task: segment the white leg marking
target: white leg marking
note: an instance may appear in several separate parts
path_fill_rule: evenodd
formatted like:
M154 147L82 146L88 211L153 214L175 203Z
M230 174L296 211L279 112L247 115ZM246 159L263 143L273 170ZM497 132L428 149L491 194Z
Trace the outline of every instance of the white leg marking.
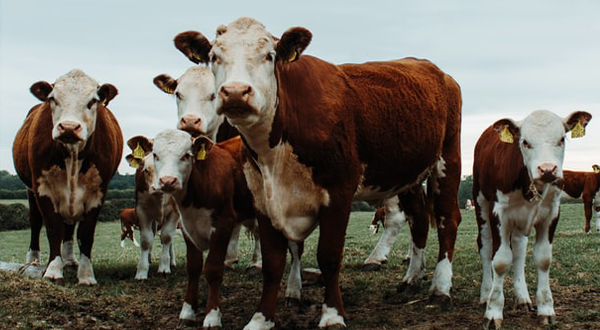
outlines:
M93 269L91 261L88 257L81 253L77 275L79 281L77 282L81 285L96 285L97 281L95 278Z
M325 304L323 304L322 311L322 316L318 326L322 328L334 325L341 325L339 324L346 326L343 317L339 315L337 309L333 307L329 307Z
M143 226L140 221L140 235L142 243L141 246L141 253L140 260L138 264L137 271L135 278L139 280L147 279L148 275L150 259L154 236L150 225Z
M410 285L417 285L424 276L425 274L425 249L417 248L414 242L410 245L412 246L411 255L409 266L405 275L403 279L403 282Z
M225 261L225 267L232 269L234 268L234 263L238 261L239 245L239 237L242 224L238 222L235 226L232 232L230 240L228 244L226 256Z
M196 322L197 318L196 317L196 312L193 310L191 305L186 302L184 302L179 317L180 320L186 320Z
M140 245L136 239L134 235L133 238L133 242L134 246L139 247Z
M40 260L40 251L38 250L32 250L30 249L27 254L26 259L26 263L39 264Z
M364 264L380 264L387 261L387 257L394 243L406 222L406 218L403 212L400 210L398 197L397 196L390 199L386 200L385 209L384 231L377 244L368 258L364 262Z
M61 258L62 256L64 266L66 266L73 265L77 267L78 263L75 256L74 249L74 244L73 240L69 240L71 241L65 241L62 246L61 253Z
M45 273L43 277L55 280L59 279L63 279L63 264L62 259L60 256L56 256L54 260L53 260L49 263Z
M120 244L121 248L124 248L125 246L125 239L124 239L122 240L121 240Z
M172 257L173 245L173 240L176 230L176 223L177 219L174 221L168 221L163 224L160 235L162 247L162 251L158 271L159 274L170 274L171 272Z
M254 230L253 234L254 242L255 244L251 262L246 268L250 268L254 267L260 269L262 269L262 255L261 251L260 238L257 230Z
M489 296L492 285L492 241L491 234L489 229L489 225L486 219L486 223L482 226L480 231L481 239L482 246L479 252L481 258L482 264L482 274L479 304L485 304Z
M553 306L553 302L552 293L550 288L549 277L550 266L552 261L552 246L549 242L548 237L548 226L539 226L542 228L536 228L536 241L533 248L533 254L534 262L537 268L538 276L538 283L536 295L537 314L541 316L548 316L555 317L555 312Z
M525 260L527 249L528 237L523 235L516 229L512 234L511 244L512 248L513 258L514 286L516 302L517 306L525 305L531 307L532 303L528 291L525 275Z
M289 241L289 245L292 256L292 264L291 264L285 296L287 298L296 299L301 300L301 290L302 286L301 273L301 261L299 257L298 248L297 243Z
M503 287L504 277L510 268L512 263L512 252L510 248L510 233L512 232L512 228L501 228L500 236L501 240L501 244L492 261L493 273L493 281L491 290L488 298L485 316L486 319L503 320L503 315L504 300ZM507 225L506 227L511 227Z
M275 324L275 323L271 321L267 321L265 317L262 313L258 312L253 315L253 316L251 320L244 328L244 330L269 330L274 328Z
M219 309L213 309L208 313L204 319L203 323L203 327L205 328L210 327L222 327L221 318L221 313Z
M596 217L596 229L599 234L600 234L600 212L597 212L595 213Z
M452 265L448 258L447 252L445 258L439 261L434 272L434 276L431 287L429 291L430 295L443 296L450 296L450 292L452 285Z

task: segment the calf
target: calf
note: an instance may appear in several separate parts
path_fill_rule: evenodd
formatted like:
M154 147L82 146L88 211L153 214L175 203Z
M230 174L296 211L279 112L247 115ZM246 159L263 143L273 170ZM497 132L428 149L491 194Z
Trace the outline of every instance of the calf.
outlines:
M136 168L135 179L135 198L136 202L135 213L139 221L141 244L141 254L136 273L135 278L139 280L147 279L151 257L152 248L156 232L159 228L162 248L158 271L159 274L171 274L171 267L176 265L173 241L180 217L176 204L172 197L155 188L156 184L156 179L153 159L151 155L152 147L152 142L144 137L136 136L126 142L133 152L125 157L130 165Z
M199 32L189 31L176 36L176 44L194 63L209 63L215 76L216 108L240 132L249 155L244 170L257 210L263 253L263 289L260 305L245 329L269 329L274 327L277 295L285 266L287 241L303 242L318 225L320 229L317 257L326 287L319 328L345 327L345 314L339 284L339 278L346 228L353 199L377 202L397 196L399 201L394 209L401 205L409 221L414 245L409 269L402 282L413 285L424 275L424 252L430 217L436 223L440 242L436 268L430 291L430 297L449 301L455 237L460 218L457 197L461 169L460 152L461 94L458 84L431 62L413 58L357 64L334 65L315 57L301 55L310 42L313 35L305 28L290 28L279 38L273 37L259 21L243 17L226 26L218 26L216 39L211 43ZM428 178L429 193L425 196L421 182Z
M593 172L578 172L565 170L563 173L564 175L564 192L572 198L582 198L584 206L585 218L585 232L589 234L591 228L590 224L592 216L595 212L596 218L596 231L600 233L600 165L593 165Z
M97 284L91 262L91 254L97 218L105 199L109 181L117 170L122 155L123 141L121 130L116 119L106 106L117 94L117 89L111 84L100 85L80 70L76 69L58 78L54 84L43 81L33 84L29 90L44 103L35 106L30 110L22 126L17 133L13 146L13 159L18 176L27 185L30 214L31 240L26 262L34 262L40 259L39 236L42 224L46 226L50 249L49 263L43 277L53 279L63 279L63 266L70 263L79 265L77 275L79 284ZM73 250L73 233L78 222L77 237L81 257L77 263Z
M123 249L125 245L125 239L128 238L132 241L135 246L140 246L135 237L134 233L134 229L139 229L139 221L137 217L135 212L135 208L128 208L122 210L120 214L121 228L122 229L121 236L121 242L120 244Z
M384 228L384 233L383 233L374 249L367 259L364 261L362 269L366 271L380 270L381 264L387 263L387 257L406 221L404 213L400 210L394 213L389 213L396 216L386 216L386 207L380 207L375 213L370 227L376 234L381 223ZM412 248L412 240L407 253L404 258L404 262L409 262ZM388 208L398 205L398 202L391 199Z
M502 118L485 130L475 145L473 172L473 196L478 227L478 244L483 270L480 298L481 305L487 303L483 324L486 329L491 325L500 328L503 318L504 295L503 290L504 277L514 262L514 289L517 307L532 309L532 303L527 289L524 268L528 237L533 227L536 232L536 240L533 249L533 259L538 271L538 285L536 297L538 320L544 324L553 321L555 316L552 295L549 285L549 272L552 256L552 241L558 220L561 189L564 183L562 166L565 148L565 134L572 130L573 137L582 135L584 128L591 119L591 114L582 111L574 112L563 120L553 113L541 110L533 112L520 122Z

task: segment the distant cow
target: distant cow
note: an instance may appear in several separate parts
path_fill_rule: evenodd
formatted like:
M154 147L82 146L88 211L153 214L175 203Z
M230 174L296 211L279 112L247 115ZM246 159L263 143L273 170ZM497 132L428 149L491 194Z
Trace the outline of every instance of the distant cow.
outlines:
M584 128L591 119L591 114L582 111L574 112L563 120L552 112L540 110L533 112L520 122L502 118L485 130L475 146L473 171L473 194L476 216L479 229L478 242L483 270L480 298L480 304L487 304L484 320L484 328L494 325L498 329L502 323L504 302L503 285L505 275L514 263L514 291L517 307L532 309L532 303L527 288L524 269L528 237L534 227L536 232L536 241L533 248L533 258L538 274L538 285L536 297L538 319L543 324L554 321L555 314L549 282L549 271L552 258L552 242L559 216L560 195L563 182L563 163L566 133L572 130L573 137L582 135Z
M387 257L406 221L406 217L402 211L393 214L397 215L394 217L386 217L385 207L380 207L375 213L370 227L373 231L376 234L380 225L384 226L384 232L380 238L376 246L368 258L364 261L362 269L367 271L378 270L382 266L380 265L388 262ZM405 262L410 261L410 256L412 248L412 244L410 244L408 251L404 259ZM392 206L398 203L397 200L390 199Z
M594 212L596 216L596 231L600 234L600 165L593 165L593 172L578 172L565 170L563 174L565 183L564 192L572 198L577 198L581 197L583 201L585 214L585 232L590 233L591 226L590 223Z
M111 84L100 85L80 70L75 69L58 78L54 84L43 81L33 84L29 90L43 102L31 109L16 136L13 147L13 157L16 170L21 180L27 185L30 212L31 240L26 262L34 262L40 259L39 235L43 223L46 227L50 247L49 262L44 277L52 279L63 279L63 265L79 263L77 277L80 284L97 284L91 262L91 254L97 218L105 199L109 181L117 170L122 155L123 141L121 130L115 118L106 106L117 94L117 89ZM73 231L79 221L77 236L80 249L80 259L77 263L73 250Z
M326 288L319 328L345 327L344 310L339 285L339 274L348 219L353 199L377 202L398 196L410 224L415 247L404 283L415 285L424 276L424 252L430 216L430 205L435 214L440 242L438 262L430 291L432 297L449 299L455 238L460 216L456 195L460 179L460 142L461 98L459 84L429 61L410 58L393 61L335 65L311 56L300 56L311 40L311 33L303 28L290 28L279 39L270 34L261 23L249 18L240 18L229 25L218 27L216 39L212 43L196 31L185 32L176 37L177 47L196 63L209 63L215 76L217 110L241 133L248 155L244 171L257 208L262 249L270 254L263 254L263 293L257 310L246 329L269 329L274 327L277 293L285 266L287 241L302 242L319 225L320 233L317 257ZM431 194L425 196L421 184L427 177Z
M134 229L139 229L139 221L137 217L135 212L135 208L128 208L122 210L120 214L121 228L122 232L121 233L121 244L120 242L121 247L124 247L126 238L128 238L132 241L135 246L140 246L135 237L134 233Z
M125 157L131 166L136 168L135 179L135 197L136 203L135 212L139 221L141 245L141 253L135 277L140 281L148 278L149 265L151 260L151 253L155 235L159 227L162 250L158 270L158 274L171 274L171 267L176 265L173 241L180 217L176 204L172 197L155 188L156 184L156 178L153 159L151 154L152 148L152 141L140 136L129 138L127 144L133 152Z

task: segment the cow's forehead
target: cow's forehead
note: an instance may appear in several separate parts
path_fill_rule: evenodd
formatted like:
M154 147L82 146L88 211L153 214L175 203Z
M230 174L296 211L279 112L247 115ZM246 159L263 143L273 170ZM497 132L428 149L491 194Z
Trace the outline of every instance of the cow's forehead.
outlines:
M214 79L211 71L209 67L205 66L193 66L188 69L178 80L177 89L189 91L194 90L205 90L212 93L214 86Z
M531 142L539 141L542 142L548 140L554 140L565 135L565 130L562 118L549 111L539 110L532 113L523 120L521 126L521 136Z
M80 70L74 69L57 79L54 85L53 94L56 97L63 97L68 95L73 96L79 96L87 98L89 96L97 90L99 86L98 82L93 79Z
M188 133L178 130L172 129L168 129L155 136L153 148L154 153L162 156L175 155L182 155L191 150L192 143L191 141L191 137Z
M223 51L236 47L242 46L245 48L249 48L255 51L259 51L268 48L274 48L275 43L272 35L268 32L263 24L251 18L247 18L243 17L231 23L226 27L220 27L218 34L213 43L213 47L217 47Z

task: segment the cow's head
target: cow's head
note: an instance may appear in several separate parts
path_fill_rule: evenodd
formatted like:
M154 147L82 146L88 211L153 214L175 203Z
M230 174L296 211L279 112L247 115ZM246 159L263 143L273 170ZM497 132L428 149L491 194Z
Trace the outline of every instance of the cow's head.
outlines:
M522 154L524 163L532 180L550 183L562 177L562 166L564 157L566 133L573 130L572 134L575 138L575 131L579 135L591 119L591 114L583 111L577 111L562 119L553 113L545 110L533 111L522 122L517 122L510 119L501 119L494 123L493 127L503 142L510 143L518 142Z
M127 141L127 144L130 148L132 152L125 157L130 166L134 168L142 174L141 178L143 182L136 182L136 189L141 189L152 194L159 193L156 189L156 176L152 154L153 144L153 140L143 136L139 135L131 138Z
M179 34L175 40L176 47L182 51L189 59L196 63L209 63L214 74L217 94L217 112L226 116L232 125L241 126L251 125L259 120L261 116L272 116L277 103L277 81L275 73L276 63L295 62L311 41L312 35L306 28L297 27L288 29L280 39L275 38L266 30L264 25L254 19L242 17L226 26L222 25L218 27L216 39L211 44L201 33L190 31Z
M215 107L216 99L213 74L208 66L193 66L188 69L177 81L167 74L162 74L154 78L154 83L158 88L166 93L175 95L178 109L178 123L177 128L185 131L191 134L192 136L205 135L215 138L220 125L224 120L223 116L216 115Z
M77 68L58 78L56 82L52 85L44 81L40 81L33 84L30 89L31 93L43 102L47 102L51 108L53 125L52 138L60 142L69 149L75 151L82 150L86 142L95 130L98 107L107 105L118 93L116 88L110 84L105 84L101 86L94 80Z

